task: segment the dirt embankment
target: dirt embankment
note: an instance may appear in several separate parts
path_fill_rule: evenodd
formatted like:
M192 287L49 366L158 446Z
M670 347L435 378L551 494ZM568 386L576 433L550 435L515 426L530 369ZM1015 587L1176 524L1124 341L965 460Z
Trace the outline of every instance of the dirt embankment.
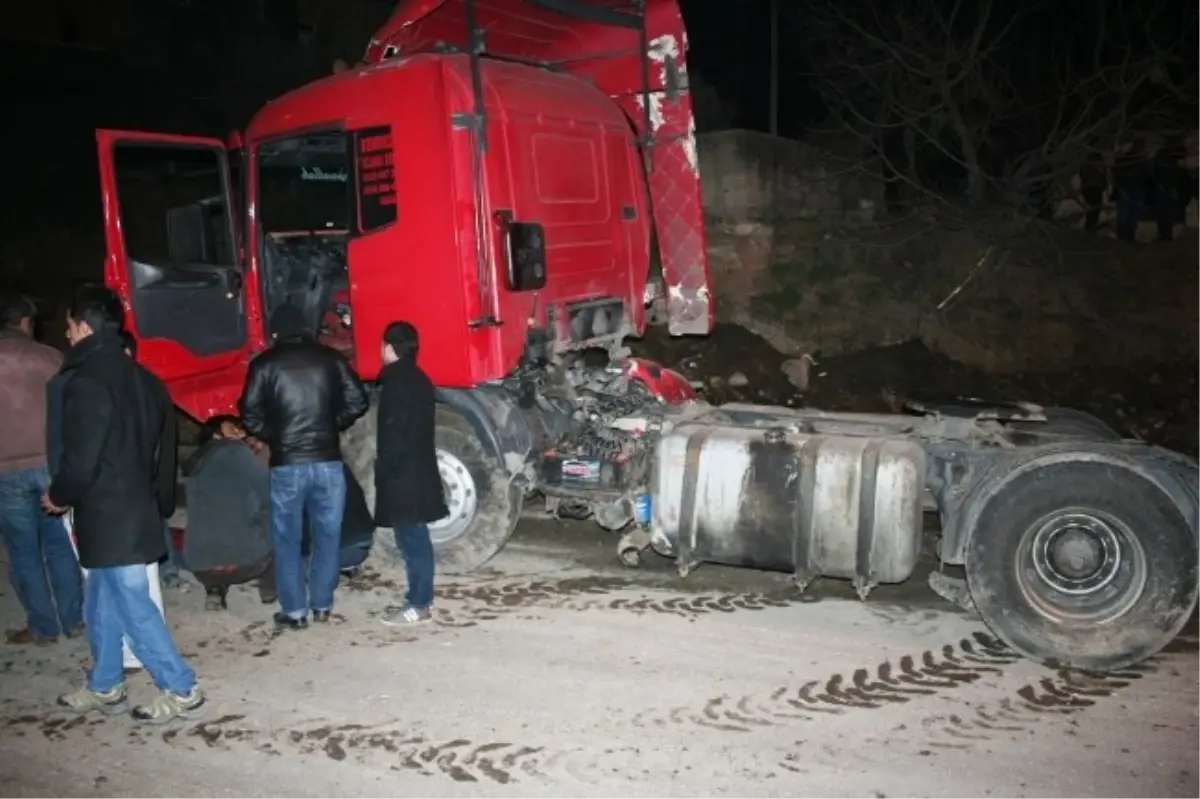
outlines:
M830 356L916 340L958 362L992 373L1069 370L1082 367L1131 367L1143 363L1173 363L1196 359L1198 307L1197 240L1189 229L1175 242L1133 245L1019 217L998 213L952 218L925 214L873 225L836 225L818 220L709 227L710 255L719 321L741 325L767 338L776 349L793 356L818 351Z
M737 325L720 325L710 338L672 338L656 328L634 346L637 353L678 369L702 386L711 402L745 401L861 412L895 411L897 399L911 392L943 392L947 394L1002 399L1024 399L1042 404L1074 407L1094 413L1122 432L1195 456L1200 434L1200 372L1196 359L1037 371L990 373L933 351L918 339L891 346L876 346L846 354L817 358L807 391L800 392L783 371L790 358L759 336Z

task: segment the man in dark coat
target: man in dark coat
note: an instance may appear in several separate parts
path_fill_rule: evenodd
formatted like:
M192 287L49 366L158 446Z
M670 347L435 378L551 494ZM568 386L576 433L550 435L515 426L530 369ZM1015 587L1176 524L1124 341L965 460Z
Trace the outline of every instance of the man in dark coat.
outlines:
M72 348L62 368L73 373L63 387L60 460L42 505L48 512L61 513L72 508L80 564L89 570L85 591L85 625L93 662L85 688L60 697L59 703L74 711L122 712L127 701L121 657L123 635L162 693L149 704L134 708L132 715L138 721L161 723L198 712L205 703L194 673L179 653L159 609L152 600L146 566L166 554L161 521L174 510L176 434L174 410L163 383L124 354L119 333L122 311L118 297L103 286L85 285L76 292L67 314L67 336Z
M275 574L281 609L274 617L277 628L302 629L306 627L310 607L315 621L328 622L339 577L340 534L347 495L339 436L367 411L369 399L363 385L340 353L313 340L302 312L293 305L283 305L271 316L272 330L277 339L273 347L252 360L239 406L246 432L268 444L270 455L270 501ZM313 548L306 578L301 551L304 511L308 510Z
M436 454L435 435L435 388L417 363L419 340L417 330L408 322L396 321L385 330L382 348L383 369L380 375L381 390L378 409L377 456L375 471L377 524L394 527L396 543L405 560L407 589L404 605L388 607L380 619L385 625L394 626L423 623L431 619L435 562L428 524L448 515Z

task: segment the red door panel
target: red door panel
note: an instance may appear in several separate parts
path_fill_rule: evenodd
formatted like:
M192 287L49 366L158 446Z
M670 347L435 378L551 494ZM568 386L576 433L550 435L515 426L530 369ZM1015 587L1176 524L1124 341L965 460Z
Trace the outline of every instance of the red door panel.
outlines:
M239 259L227 155L224 144L218 139L130 131L98 130L97 141L106 244L105 283L121 297L126 313L126 325L139 341L139 360L163 379L177 404L198 419L229 410L240 390L249 355L264 344L257 320L257 296Z

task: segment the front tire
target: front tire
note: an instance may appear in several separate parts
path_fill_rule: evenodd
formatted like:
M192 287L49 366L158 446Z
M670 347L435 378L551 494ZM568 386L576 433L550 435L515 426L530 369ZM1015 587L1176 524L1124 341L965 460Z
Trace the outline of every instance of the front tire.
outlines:
M1060 462L1033 469L1012 479L982 506L969 543L965 565L969 589L976 608L992 631L1018 653L1049 666L1105 671L1124 669L1153 656L1169 643L1184 626L1197 603L1197 541L1194 533L1172 500L1152 482L1118 465L1092 462Z
M466 573L478 568L500 551L514 530L522 508L523 492L510 481L499 459L486 450L465 417L440 405L437 410L435 437L439 470L450 515L429 525L439 571L445 573ZM377 409L373 407L344 435L343 448L347 462L363 488L369 507L375 509L374 467L376 455ZM391 528L380 528L376 530L374 551L389 565L400 560Z

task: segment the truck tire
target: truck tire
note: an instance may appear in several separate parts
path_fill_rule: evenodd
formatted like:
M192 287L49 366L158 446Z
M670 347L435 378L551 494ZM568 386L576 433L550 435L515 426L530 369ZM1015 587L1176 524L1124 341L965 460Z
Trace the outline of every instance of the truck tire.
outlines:
M1040 433L1047 436L1078 438L1096 441L1116 441L1122 438L1113 428L1094 415L1071 408L1059 407L1045 408L1046 422L1012 422L1009 426L1015 430L1036 435Z
M498 457L486 451L469 422L457 412L438 406L435 437L446 500L451 512L450 516L429 525L439 571L446 573L467 573L483 565L501 549L511 535L519 518L524 496L519 487L513 486ZM343 442L344 456L364 490L369 508L375 509L374 469L376 449L377 409L373 407L346 434ZM374 552L387 563L397 563L400 558L391 528L380 528L376 531Z
M1167 494L1144 477L1114 464L1083 461L1053 463L1016 476L984 502L968 545L965 568L972 599L984 621L1000 639L1022 655L1051 667L1109 671L1127 668L1156 654L1181 631L1197 603L1197 540L1194 532Z

